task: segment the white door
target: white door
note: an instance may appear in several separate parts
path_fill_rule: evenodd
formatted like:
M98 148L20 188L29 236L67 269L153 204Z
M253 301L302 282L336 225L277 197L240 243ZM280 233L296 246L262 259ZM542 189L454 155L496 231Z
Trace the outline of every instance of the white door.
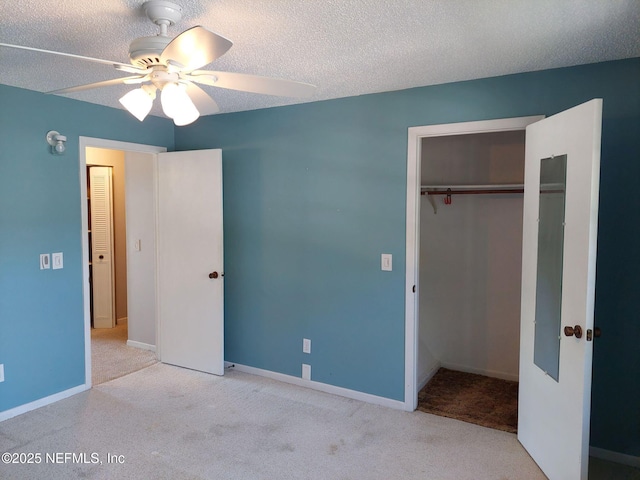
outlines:
M90 206L90 235L93 312L93 328L113 328L115 324L115 299L114 276L113 239L112 177L112 167L96 167L89 168Z
M159 336L161 362L219 375L224 374L223 294L223 227L222 204L222 155L220 150L199 150L158 154L158 282L160 329Z
M518 438L550 480L587 479L591 388L596 247L602 105L602 99L596 99L528 126L526 130L525 187L524 201L519 405ZM582 330L581 338L564 331L566 326L577 331L576 325Z

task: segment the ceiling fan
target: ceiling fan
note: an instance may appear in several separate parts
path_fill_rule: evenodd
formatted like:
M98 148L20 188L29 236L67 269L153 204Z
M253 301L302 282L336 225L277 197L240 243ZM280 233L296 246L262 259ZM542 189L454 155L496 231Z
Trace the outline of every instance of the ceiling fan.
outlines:
M200 26L192 27L172 39L167 36L167 29L182 18L182 7L165 0L149 0L142 6L148 18L161 28L157 36L144 37L133 40L129 48L130 64L23 46L0 43L0 46L63 56L110 65L119 70L134 75L47 92L51 94L63 94L120 84L141 85L123 96L118 101L141 122L151 110L158 89L163 112L179 126L190 124L200 116L217 113L220 109L214 100L195 83L222 88L262 94L295 97L306 97L314 92L316 86L295 81L228 72L198 70L226 53L232 45L231 41Z

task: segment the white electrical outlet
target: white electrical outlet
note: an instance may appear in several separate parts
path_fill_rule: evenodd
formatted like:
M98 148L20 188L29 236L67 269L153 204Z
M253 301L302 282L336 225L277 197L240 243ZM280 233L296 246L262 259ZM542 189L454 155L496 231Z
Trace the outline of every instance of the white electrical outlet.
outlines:
M53 269L62 269L63 267L63 254L64 253L61 252L57 253L53 253L51 254L52 266Z
M311 340L309 339L304 338L303 341L303 353L310 354L311 352Z
M302 379L307 380L311 380L311 366L307 364L302 364Z
M47 252L47 254L40 254L40 269L49 269L50 267L50 256Z
M2 364L0 364L0 382L4 382L4 365Z

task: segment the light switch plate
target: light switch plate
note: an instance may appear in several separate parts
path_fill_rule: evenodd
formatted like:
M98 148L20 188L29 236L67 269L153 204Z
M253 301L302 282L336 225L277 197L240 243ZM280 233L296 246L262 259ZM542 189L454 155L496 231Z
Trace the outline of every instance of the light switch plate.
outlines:
M57 253L52 253L52 268L55 269L62 269L63 267L63 255L62 251Z
M4 382L4 365L2 364L0 364L0 382Z
M392 271L392 254L381 254L381 270L384 271Z
M311 354L311 340L309 339L304 338L303 341L303 353Z
M40 269L49 269L50 267L50 256L47 252L47 254L40 254Z

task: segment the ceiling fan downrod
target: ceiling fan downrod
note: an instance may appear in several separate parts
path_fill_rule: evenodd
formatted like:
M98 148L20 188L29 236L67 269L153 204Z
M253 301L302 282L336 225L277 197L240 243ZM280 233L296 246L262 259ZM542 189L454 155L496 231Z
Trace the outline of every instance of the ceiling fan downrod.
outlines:
M144 11L147 16L152 22L160 27L160 31L159 35L166 37L168 27L176 24L182 17L182 8L178 5L165 0L151 0L144 3L143 6Z

